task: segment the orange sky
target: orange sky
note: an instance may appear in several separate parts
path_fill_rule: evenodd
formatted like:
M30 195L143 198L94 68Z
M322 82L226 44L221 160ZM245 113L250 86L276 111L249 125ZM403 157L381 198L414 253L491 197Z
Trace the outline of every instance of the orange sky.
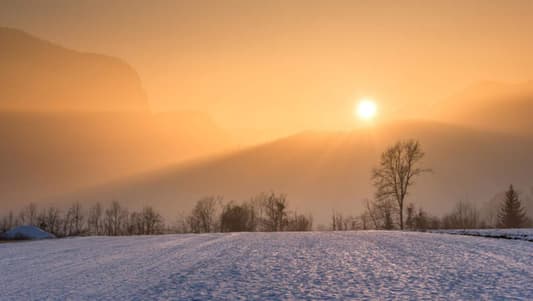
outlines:
M76 1L62 0L53 2L35 1L4 1L0 3L0 26L15 27L73 49L109 54L125 59L139 72L154 110L181 109L207 111L223 126L233 128L283 128L300 129L318 127L336 128L353 125L352 106L362 96L374 97L379 103L381 112L390 117L403 117L423 114L424 108L478 81L489 80L515 82L533 79L533 40L530 35L533 24L533 1L244 1Z

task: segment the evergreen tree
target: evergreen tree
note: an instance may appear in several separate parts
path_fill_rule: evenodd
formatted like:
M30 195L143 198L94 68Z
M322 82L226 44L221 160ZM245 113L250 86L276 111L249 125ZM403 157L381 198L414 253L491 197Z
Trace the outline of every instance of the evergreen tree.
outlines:
M498 215L499 221L499 227L504 228L519 228L524 226L526 222L526 214L524 209L521 204L518 194L514 189L512 185L510 185L509 190L506 191L504 199Z

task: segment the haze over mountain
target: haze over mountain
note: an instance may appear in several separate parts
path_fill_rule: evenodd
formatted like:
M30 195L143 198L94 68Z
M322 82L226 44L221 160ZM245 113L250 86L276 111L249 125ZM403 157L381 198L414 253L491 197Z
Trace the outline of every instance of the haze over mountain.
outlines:
M511 183L523 188L531 187L531 176L533 139L470 129L441 123L418 121L392 123L373 128L342 132L307 132L241 151L207 160L182 164L62 197L62 201L81 200L89 202L99 201L120 200L133 206L152 204L164 210L168 217L175 217L180 211L190 209L196 200L206 195L222 195L227 200L245 200L258 193L273 191L287 193L292 205L303 213L312 213L318 223L327 223L333 209L346 214L359 214L363 209L363 200L373 195L370 178L371 170L377 163L381 152L391 143L399 139L415 138L420 140L427 154L423 164L435 172L423 176L408 200L422 206L435 214L440 214L449 209L459 200L469 200L480 204L487 201Z
M140 111L149 110L148 102L139 77L133 68L122 60L104 55L74 51L37 38L19 30L8 28L0 27L0 81L1 85L0 110L23 111L121 111L129 110Z
M174 112L152 113L138 75L128 64L119 59L102 55L73 51L37 38L15 29L0 28L0 202L12 204L37 200L47 195L59 193L158 167L180 160L226 149L231 143L228 134L214 123L209 115L201 112Z

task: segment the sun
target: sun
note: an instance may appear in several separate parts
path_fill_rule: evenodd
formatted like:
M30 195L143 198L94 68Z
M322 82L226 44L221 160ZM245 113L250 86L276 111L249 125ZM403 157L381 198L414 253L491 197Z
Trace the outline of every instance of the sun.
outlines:
M377 106L376 102L370 99L361 99L358 103L354 112L359 119L364 120L370 120L374 119L377 113Z

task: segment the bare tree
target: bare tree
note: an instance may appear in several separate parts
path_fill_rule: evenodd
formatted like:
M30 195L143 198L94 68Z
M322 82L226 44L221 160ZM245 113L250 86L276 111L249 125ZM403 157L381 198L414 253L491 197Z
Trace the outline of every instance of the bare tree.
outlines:
M270 195L265 193L261 193L252 197L247 203L252 207L255 214L253 223L255 224L256 231L269 231L265 228L267 227L266 218L267 220L266 213L265 204L266 200Z
M339 213L335 212L333 212L332 217L332 223L331 227L333 231L341 231L356 230L361 229L363 222L359 220L361 219L353 216L346 216L346 217ZM368 220L366 219L368 215L365 215L364 227L368 226L367 225Z
M88 231L92 234L96 235L100 235L103 234L103 223L102 219L103 211L101 204L98 202L89 209L88 222Z
M142 214L134 211L130 213L127 234L132 235L139 235L144 234L145 228L144 220L143 219Z
M313 226L313 220L311 215L307 216L302 214L298 214L295 210L294 212L288 214L287 222L286 231L311 231Z
M148 206L137 212L133 212L130 217L127 209L122 207L119 202L112 202L104 212L99 202L88 210L88 215L86 216L80 203L74 203L65 211L63 217L60 210L53 206L36 213L36 206L32 204L24 209L19 213L20 219L26 223L32 222L44 230L59 236L67 236L88 234L91 235L107 235L111 236L133 234L143 234L150 235L163 233L165 230L165 226L162 216L153 208ZM0 232L3 232L17 225L18 222L12 211L8 216L0 217Z
M360 216L361 225L361 229L364 230L370 229L369 228L370 220L370 216L368 212L363 212Z
M480 215L478 210L472 203L464 201L459 201L455 206L451 213L443 217L442 222L444 228L455 229L466 229L477 228L480 224Z
M178 233L188 233L192 232L192 231L189 226L188 219L189 217L183 212L179 212L178 215L177 219L176 219L172 228L173 228L173 232Z
M221 203L222 199L221 197L215 197L211 196L209 197L205 197L199 200L194 207L188 220L191 230L196 233L207 233L215 231L216 225L216 214L217 206Z
M84 230L84 219L85 219L82 208L81 204L79 202L75 202L69 209L69 213L71 225L70 230L71 228L69 235L81 235Z
M111 203L109 208L105 210L104 224L105 228L105 233L111 236L115 236L123 234L123 229L125 228L128 216L127 210L123 209L118 202L115 201Z
M272 192L263 199L262 205L265 215L264 220L265 230L271 232L279 231L283 231L286 223L287 213L287 203L286 196L282 194L278 195Z
M340 214L335 211L332 212L331 221L331 230L334 231L339 231L342 224L342 215Z
M52 206L47 209L43 209L41 213L38 218L38 223L40 228L57 236L60 236L61 214L60 210Z
M366 205L366 212L368 215L374 226L374 229L379 229L380 227L378 220L378 215L375 209L375 207L371 201L367 199L365 203Z
M485 223L488 227L494 228L499 226L499 222L498 217L501 205L501 201L505 196L505 192L501 192L496 194L491 198L482 204L481 211L482 216Z
M414 216L413 220L414 228L418 230L425 230L429 228L430 224L430 218L426 212L421 208L418 208L418 213Z
M377 201L392 200L396 203L398 212L400 229L404 229L403 213L406 196L408 195L409 188L415 183L414 179L423 173L429 171L429 169L420 168L419 164L424 155L419 142L415 140L399 141L382 153L380 161L379 167L373 169L372 176L373 183L376 189L375 197Z
M4 232L7 231L13 227L15 227L17 222L13 212L11 210L8 215L3 217L0 226L0 232Z
M62 236L69 236L72 232L72 217L71 219L72 212L69 210L67 210L64 215L64 216L61 221L62 223Z
M367 209L367 213L374 226L375 229L383 229L390 230L395 228L394 225L395 221L394 214L394 205L392 200L388 199L383 199L381 200L367 201L366 205Z
M388 201L387 201L380 203L378 207L381 213L383 222L382 225L383 229L388 230L390 230L394 229L393 213L393 209L392 202ZM402 218L401 215L400 218Z
M247 209L249 213L248 227L253 231L257 231L259 226L260 218L261 220L260 212L260 208L256 203L252 201L249 201L243 204Z
M148 206L144 208L141 212L132 212L130 215L127 228L127 233L131 235L150 235L162 233L164 227L161 215L154 210L153 208Z
M38 214L37 209L37 205L33 203L31 203L21 211L19 215L19 220L21 224L29 225L33 225L36 226L37 224L37 220Z
M163 229L163 220L160 214L155 211L152 207L149 206L144 208L143 209L141 214L142 218L142 222L144 226L143 232L142 234L152 235L161 233Z
M198 216L190 215L188 216L187 217L185 222L187 225L187 232L196 233L202 233L203 231L202 226L201 228L200 220L196 217Z

